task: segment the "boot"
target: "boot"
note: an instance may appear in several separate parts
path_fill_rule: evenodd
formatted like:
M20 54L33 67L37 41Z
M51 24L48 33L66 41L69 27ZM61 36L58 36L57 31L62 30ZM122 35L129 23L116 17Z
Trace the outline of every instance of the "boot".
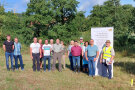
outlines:
M76 67L77 66L73 67L74 69L75 74L76 72Z
M78 69L78 73L80 73L80 67L76 68Z

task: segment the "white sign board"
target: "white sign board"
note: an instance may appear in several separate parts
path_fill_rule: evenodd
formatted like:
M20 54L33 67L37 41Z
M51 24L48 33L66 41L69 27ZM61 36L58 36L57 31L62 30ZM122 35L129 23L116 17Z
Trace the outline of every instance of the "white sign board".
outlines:
M99 51L100 55L99 56L100 58L101 52L101 51L103 48L105 44L106 40L110 40L111 41L111 45L113 48L113 31L114 31L113 27L101 27L97 28L91 28L91 39L93 39L96 46L97 44ZM96 68L95 75L102 75L102 64L101 66L100 61L98 57L98 60L96 62ZM112 65L112 77L113 75L113 63Z

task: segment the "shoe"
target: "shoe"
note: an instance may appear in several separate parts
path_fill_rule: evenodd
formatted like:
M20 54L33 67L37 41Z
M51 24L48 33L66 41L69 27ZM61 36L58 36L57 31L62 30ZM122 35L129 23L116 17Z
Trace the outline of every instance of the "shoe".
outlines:
M24 71L24 69L20 69L23 71Z

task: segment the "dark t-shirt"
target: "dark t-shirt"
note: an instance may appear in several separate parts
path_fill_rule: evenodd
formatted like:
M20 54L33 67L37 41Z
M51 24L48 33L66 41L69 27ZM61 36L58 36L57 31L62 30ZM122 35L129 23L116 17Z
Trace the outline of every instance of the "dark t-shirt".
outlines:
M7 42L9 41L6 41L2 44L5 45L6 49L6 52L10 52L9 53L13 52L13 48L14 42L13 41Z

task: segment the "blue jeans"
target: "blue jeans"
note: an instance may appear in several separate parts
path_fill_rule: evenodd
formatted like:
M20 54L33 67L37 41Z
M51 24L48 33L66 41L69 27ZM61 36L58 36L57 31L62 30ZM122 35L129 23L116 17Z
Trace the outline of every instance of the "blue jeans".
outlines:
M15 68L18 69L18 60L19 58L21 69L23 70L24 69L23 64L22 55L14 55L15 63Z
M104 77L108 77L110 80L112 77L112 66L110 65L105 64L107 63L102 63L102 76ZM108 69L108 74L107 72Z
M92 57L88 57L88 61L89 59L88 63L89 75L90 76L95 76L95 64L94 59L96 56Z
M44 56L44 71L46 71L46 61L48 58L48 69L50 72L51 68L51 56Z
M69 56L70 63L71 69L72 71L73 69L73 61L72 56Z
M6 62L7 70L9 70L9 57L10 55L11 63L11 69L13 69L13 52L11 53L5 52Z
M72 57L73 59L73 67L76 67L76 63L77 63L77 67L80 68L80 56L74 56Z

